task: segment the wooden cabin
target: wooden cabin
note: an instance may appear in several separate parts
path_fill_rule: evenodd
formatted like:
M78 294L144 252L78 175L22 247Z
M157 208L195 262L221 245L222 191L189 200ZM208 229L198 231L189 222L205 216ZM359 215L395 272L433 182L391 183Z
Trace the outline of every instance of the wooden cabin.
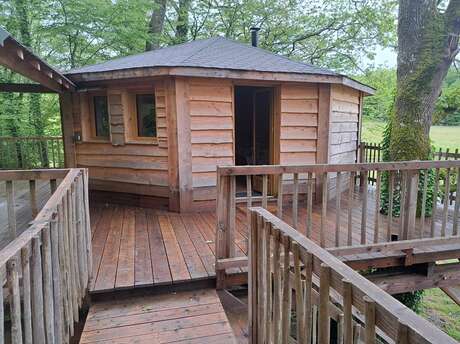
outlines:
M94 195L110 196L111 200L125 200L144 206L161 204L173 211L185 212L215 207L217 178L216 165L251 165L335 163L355 163L357 159L363 97L372 93L373 89L335 72L278 56L260 48L218 37L173 46L71 70L64 74L77 85L78 91L61 94L61 110L63 115L67 165L89 168L91 189ZM269 182L269 193L275 195L278 184L272 178ZM254 191L260 191L261 185L255 180ZM237 191L245 186L237 184Z

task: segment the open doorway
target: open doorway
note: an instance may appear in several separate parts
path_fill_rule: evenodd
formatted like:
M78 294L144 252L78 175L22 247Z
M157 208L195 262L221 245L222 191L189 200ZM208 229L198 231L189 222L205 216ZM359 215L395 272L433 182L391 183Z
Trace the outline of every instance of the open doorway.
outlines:
M274 89L270 87L236 86L235 89L235 156L236 165L266 165L273 164L273 111L273 105ZM246 186L245 178L237 179L237 194L242 195L246 194ZM262 192L262 184L261 177L255 177L253 180L253 192L256 194Z

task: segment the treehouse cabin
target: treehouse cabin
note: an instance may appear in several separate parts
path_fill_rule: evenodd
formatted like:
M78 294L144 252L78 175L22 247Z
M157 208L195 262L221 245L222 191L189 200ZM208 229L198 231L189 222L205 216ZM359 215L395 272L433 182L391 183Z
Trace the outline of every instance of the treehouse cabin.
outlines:
M362 98L373 90L333 72L281 58L257 48L219 38L198 41L69 71L65 76L47 64L0 28L0 64L37 83L0 83L1 92L54 92L60 95L66 169L0 170L0 343L189 343L245 343L363 343L454 344L458 342L389 295L434 287L441 288L460 304L460 200L460 161L448 160L429 161L356 163L359 134ZM383 175L388 177L388 207L398 212L382 212ZM167 206L170 211L143 206ZM423 204L418 215L417 199Z
M72 139L67 147L68 165L89 168L90 187L95 196L110 197L112 201L125 199L143 205L163 205L174 211L185 212L215 207L217 178L216 165L256 165L334 163L356 163L360 130L360 114L363 97L372 93L373 89L349 78L331 71L288 59L256 47L217 37L204 40L195 41L68 71L65 75L77 85L78 91L63 93L61 104L64 121L64 136ZM268 185L270 195L276 195L278 184L271 176ZM254 192L262 193L262 182L255 177ZM246 192L242 180L237 179L237 192Z

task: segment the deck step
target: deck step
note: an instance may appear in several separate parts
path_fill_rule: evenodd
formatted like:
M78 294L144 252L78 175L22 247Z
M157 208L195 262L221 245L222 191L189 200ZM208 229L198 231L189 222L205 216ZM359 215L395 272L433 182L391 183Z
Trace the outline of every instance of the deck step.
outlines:
M126 298L116 298L96 302L90 307L83 332L79 343L114 343L118 344L131 343L202 343L210 343L235 344L236 340L229 322L217 293L214 289L202 289L193 291L185 291L154 295L138 295Z

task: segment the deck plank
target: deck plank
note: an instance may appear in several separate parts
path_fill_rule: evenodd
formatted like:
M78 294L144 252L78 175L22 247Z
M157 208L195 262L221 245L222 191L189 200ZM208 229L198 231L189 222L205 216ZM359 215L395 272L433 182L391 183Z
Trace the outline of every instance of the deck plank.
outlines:
M233 333L219 298L215 290L211 289L146 296L135 296L122 300L112 300L94 303L91 307L81 336L80 343L175 343L236 343Z
M125 288L133 286L135 277L134 271L135 265L135 210L131 208L123 208L123 223L121 241L116 275L115 288Z
M147 220L146 213L145 209L140 208L136 208L135 215L135 286L148 285L153 285L153 276L151 260L149 238L147 227Z

